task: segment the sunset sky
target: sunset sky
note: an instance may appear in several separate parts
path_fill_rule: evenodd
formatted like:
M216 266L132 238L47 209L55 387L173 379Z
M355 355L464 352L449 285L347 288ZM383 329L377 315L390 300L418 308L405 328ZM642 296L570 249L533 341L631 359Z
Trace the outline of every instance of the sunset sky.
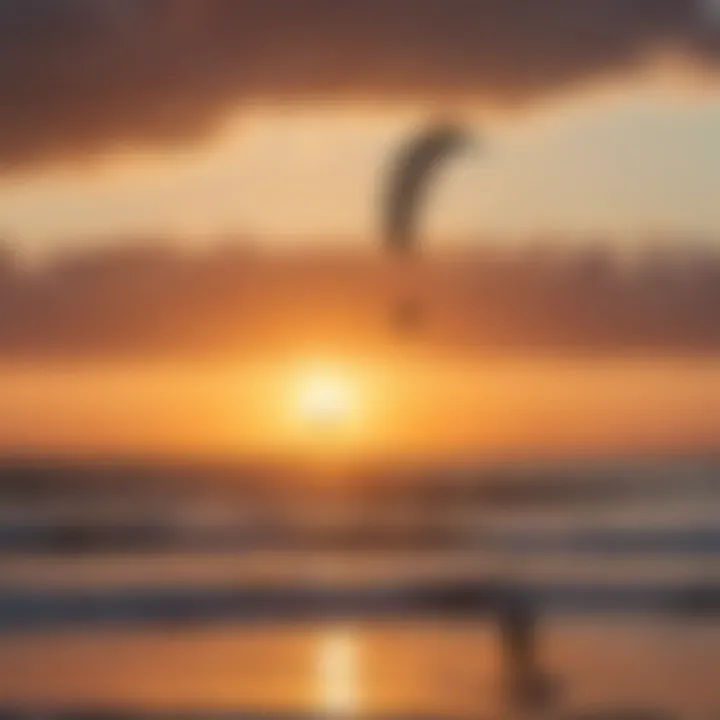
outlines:
M189 236L242 231L272 238L314 234L353 235L362 243L374 232L376 183L391 148L419 121L434 111L458 113L485 138L485 154L456 165L436 197L428 220L430 234L494 233L503 237L553 233L575 237L643 238L655 234L710 238L720 235L720 216L715 203L720 168L720 95L713 69L718 55L718 27L711 3L692 0L595 0L579 4L570 0L464 2L353 0L348 2L224 0L5 0L0 4L1 66L0 77L0 227L13 242L33 252L124 233L165 233Z
M210 234L241 232L260 237L264 244L291 243L296 236L343 236L343 242L371 243L377 226L377 189L388 155L424 115L423 110L372 112L360 106L354 111L342 105L340 110L284 107L229 114L218 134L164 153L155 148L118 150L75 166L67 162L6 173L0 186L0 223L8 237L33 254L72 243L101 242L119 234L167 234L192 241ZM679 78L667 86L625 77L595 95L569 94L506 116L471 112L467 121L484 141L483 157L467 156L449 168L428 209L428 237L457 235L468 241L486 232L505 242L536 236L557 236L570 241L602 238L613 242L630 243L667 236L706 241L720 237L716 190L720 179L720 94L705 85L702 91Z
M115 257L112 248L161 242L178 249L206 250L232 236L267 250L290 248L301 254L314 245L355 252L378 248L378 196L389 158L402 139L437 112L460 118L482 139L482 152L461 157L444 171L424 217L427 246L439 250L460 241L477 250L527 248L536 243L628 249L654 242L720 248L720 11L705 0L68 0L0 0L0 234L22 263L5 277L0 256L0 361L0 447L61 451L170 449L284 451L312 445L290 416L304 379L290 380L308 358L320 358L346 378L348 446L357 450L422 449L449 452L574 449L693 447L711 445L720 399L706 393L717 371L712 361L658 364L658 345L678 351L719 346L709 328L718 302L709 286L659 300L647 282L638 293L597 290L603 303L615 297L611 315L599 310L597 297L577 301L587 312L570 313L579 291L533 278L511 300L497 288L473 297L494 300L480 317L462 309L462 293L444 301L452 310L427 339L428 344L476 347L484 330L498 343L512 329L516 352L539 340L564 347L580 336L614 351L651 347L655 365L624 366L617 358L595 367L526 364L482 367L464 349L414 366L381 355L364 316L384 312L377 275L351 274L341 289L321 291L335 275L325 268L314 303L332 310L327 317L293 301L287 267L270 272L263 301L256 289L220 297L222 266L196 266L203 288L164 261ZM231 345L217 370L160 371L124 358L126 350L145 352L160 336L175 363L178 344ZM100 268L95 284L61 269L30 281L22 264L73 252L84 254ZM264 349L263 371L249 366L258 346ZM544 428L541 417L557 405L557 422ZM112 355L112 371L97 360L97 353ZM213 419L198 430L195 420L202 412ZM124 390L115 391L119 362ZM434 291L451 280L431 280Z

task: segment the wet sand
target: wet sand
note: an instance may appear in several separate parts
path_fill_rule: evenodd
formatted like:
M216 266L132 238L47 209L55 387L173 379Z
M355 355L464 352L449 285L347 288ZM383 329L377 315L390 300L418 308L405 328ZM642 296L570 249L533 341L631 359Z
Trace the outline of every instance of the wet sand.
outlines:
M0 704L50 707L79 705L154 708L262 709L266 711L322 711L337 688L328 687L336 673L327 674L328 652L340 637L346 652L343 681L357 711L467 717L492 714L498 707L499 660L494 629L486 623L425 623L338 627L306 626L294 629L242 629L230 627L164 632L61 634L7 638L0 644ZM562 680L564 707L586 709L597 707L641 707L666 710L689 720L718 718L720 711L720 683L716 680L720 659L720 624L664 620L655 622L618 618L611 621L554 619L543 625L541 652L545 666Z

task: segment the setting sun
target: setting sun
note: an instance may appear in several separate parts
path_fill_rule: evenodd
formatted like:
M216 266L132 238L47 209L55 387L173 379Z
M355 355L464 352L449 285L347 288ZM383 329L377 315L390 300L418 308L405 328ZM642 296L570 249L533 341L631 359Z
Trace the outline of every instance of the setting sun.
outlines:
M335 427L346 424L356 410L358 401L357 390L350 379L336 369L318 367L306 372L298 381L297 394L297 409L302 420L315 426L330 427Z

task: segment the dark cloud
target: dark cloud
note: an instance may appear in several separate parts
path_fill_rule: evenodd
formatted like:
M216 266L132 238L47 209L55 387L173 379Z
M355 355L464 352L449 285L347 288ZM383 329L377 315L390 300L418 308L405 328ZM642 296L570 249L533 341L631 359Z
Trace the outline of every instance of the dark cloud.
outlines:
M61 257L43 270L24 271L9 257L0 263L0 359L168 357L172 358L227 357L300 352L328 345L350 352L408 350L392 331L391 318L398 297L379 258L339 252L267 257L233 246L200 255L185 255L160 246L124 245L112 250L97 250ZM456 262L431 263L423 268L426 319L414 347L420 352L463 357L486 353L569 355L573 353L606 354L691 355L720 353L720 254L679 249L672 254L649 253L631 268L600 250L501 253L488 248Z
M234 107L253 101L323 100L328 102L426 100L463 97L482 102L524 103L603 74L627 71L658 47L670 48L711 64L717 55L717 34L708 14L701 12L698 0L303 0L0 0L0 162L7 168L94 153L117 144L182 142L210 131Z

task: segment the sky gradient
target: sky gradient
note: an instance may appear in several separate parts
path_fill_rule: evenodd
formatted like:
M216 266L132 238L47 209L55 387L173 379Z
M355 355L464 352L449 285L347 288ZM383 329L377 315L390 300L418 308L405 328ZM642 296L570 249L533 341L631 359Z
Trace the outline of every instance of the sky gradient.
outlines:
M715 449L720 398L707 389L718 385L720 251L720 27L717 3L695 0L126 0L0 0L0 359L0 449L36 452L284 452L313 445L287 415L297 388L285 387L311 357L334 365L359 395L346 450L440 453L583 452ZM388 329L388 311L395 297L379 251L379 192L397 144L437 114L458 118L479 136L482 150L459 158L441 172L424 214L426 324L419 342L400 346ZM553 406L553 423L542 422Z
M427 115L445 111L465 118L484 140L483 157L466 158L448 170L427 212L428 237L493 235L503 242L547 236L573 241L601 236L605 242L634 242L656 237L713 241L720 236L715 190L720 180L720 94L715 76L719 29L710 4L687 0L594 0L580 4L569 0L505 3L494 0L434 2L355 0L338 5L325 1L129 0L5 0L0 3L0 227L9 240L32 255L72 244L109 242L121 235L164 235L185 239L232 232L258 235L269 243L336 235L366 245L377 231L376 191L390 152Z

